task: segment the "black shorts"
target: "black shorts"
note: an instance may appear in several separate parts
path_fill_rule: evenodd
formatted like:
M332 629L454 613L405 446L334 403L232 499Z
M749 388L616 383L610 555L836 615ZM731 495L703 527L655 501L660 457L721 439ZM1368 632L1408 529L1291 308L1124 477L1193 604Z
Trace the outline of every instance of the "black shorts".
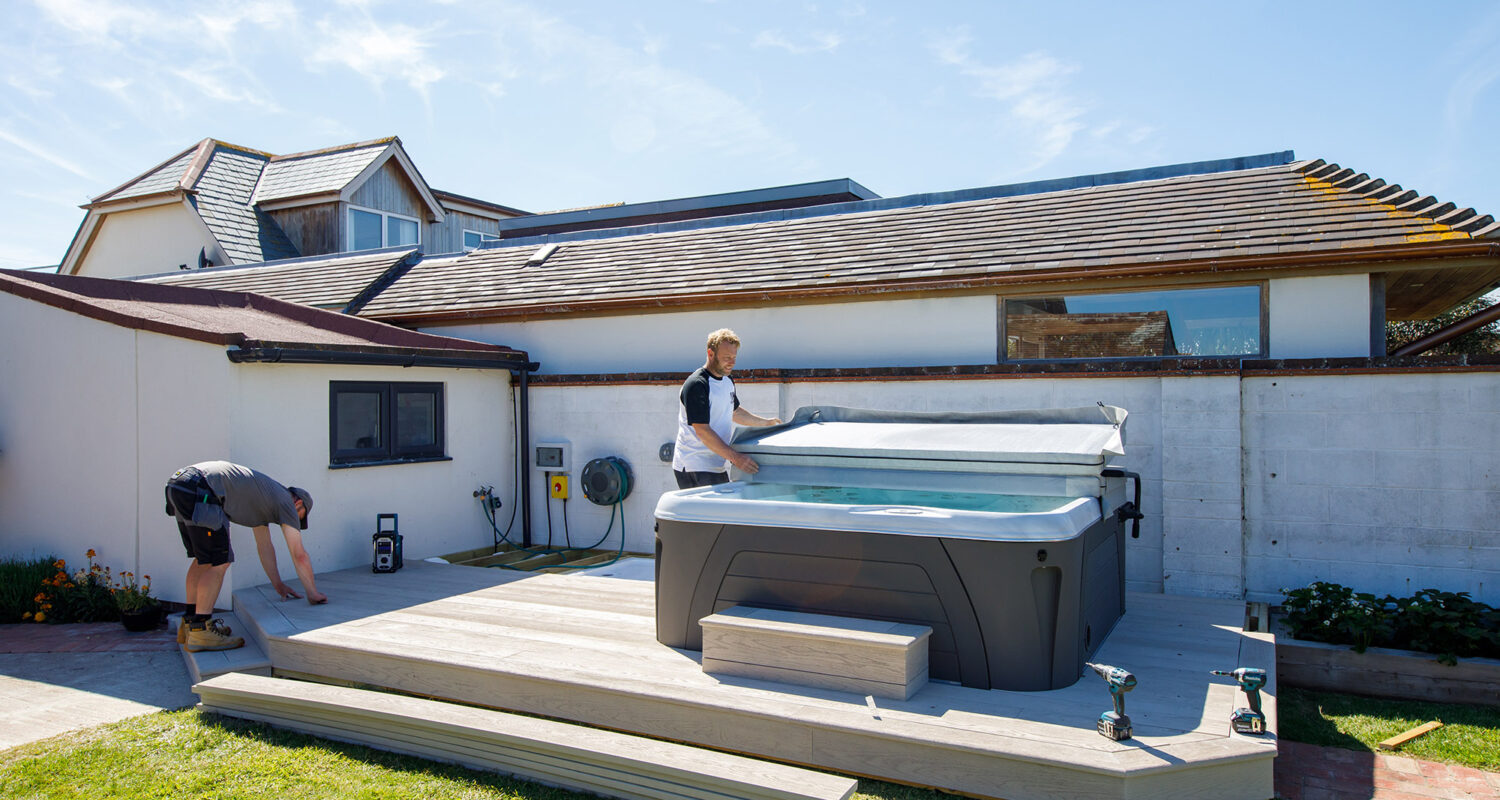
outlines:
M712 471L691 471L673 470L679 489L685 489L726 483L730 480L727 471L720 472Z
M188 557L203 565L214 566L230 563L234 560L227 523L218 529L197 526L190 524L195 506L206 497L217 503L218 499L199 473L194 470L187 470L176 475L165 487L166 502L176 520L183 545Z

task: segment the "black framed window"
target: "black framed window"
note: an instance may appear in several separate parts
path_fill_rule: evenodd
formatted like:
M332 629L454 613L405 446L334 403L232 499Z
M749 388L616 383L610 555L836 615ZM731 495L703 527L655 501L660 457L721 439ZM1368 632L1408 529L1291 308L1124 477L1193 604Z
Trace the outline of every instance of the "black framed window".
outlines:
M445 454L445 440L443 383L331 381L330 386L330 461L334 464L349 464L442 458Z

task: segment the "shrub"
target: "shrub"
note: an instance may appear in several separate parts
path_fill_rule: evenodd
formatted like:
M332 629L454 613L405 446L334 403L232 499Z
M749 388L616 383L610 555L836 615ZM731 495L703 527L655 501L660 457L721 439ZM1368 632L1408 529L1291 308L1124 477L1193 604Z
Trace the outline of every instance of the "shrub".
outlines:
M125 571L120 574L119 580L110 587L115 602L120 611L125 612L139 611L150 608L158 604L157 600L151 596L151 579L149 575L144 576L143 582L138 582L133 572Z
M1454 664L1458 657L1500 657L1500 610L1471 599L1467 592L1446 592L1426 588L1407 598L1358 593L1343 585L1319 581L1301 589L1283 590L1287 623L1293 638L1349 645L1358 653L1373 645L1432 653L1443 663Z

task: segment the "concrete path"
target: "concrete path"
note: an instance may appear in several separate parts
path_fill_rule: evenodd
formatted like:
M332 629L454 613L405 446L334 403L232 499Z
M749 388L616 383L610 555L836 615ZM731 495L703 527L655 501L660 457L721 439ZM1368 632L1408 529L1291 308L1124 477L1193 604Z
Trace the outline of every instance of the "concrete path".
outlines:
M140 633L126 632L118 622L63 625L0 625L0 749L163 709L187 707L196 703L173 630L162 629Z

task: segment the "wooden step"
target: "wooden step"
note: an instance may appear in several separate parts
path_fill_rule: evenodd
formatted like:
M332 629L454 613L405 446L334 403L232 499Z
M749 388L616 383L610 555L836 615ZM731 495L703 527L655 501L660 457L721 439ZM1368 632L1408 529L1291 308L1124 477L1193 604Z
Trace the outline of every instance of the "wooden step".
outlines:
M245 640L245 646L231 650L189 652L183 644L179 646L191 680L195 683L224 673L237 672L268 676L272 674L272 665L261 643L248 629L240 617L231 612L220 612L215 615L231 627L234 636L242 636ZM181 615L171 615L168 620L169 629L176 632Z
M241 674L226 674L195 684L201 709L382 749L502 773L555 786L613 797L664 800L745 798L749 800L847 800L858 786L856 780L729 754L566 723L395 694Z
M704 672L858 692L874 696L906 700L927 684L930 627L910 624L789 611L735 606L701 620L703 632L702 667Z

